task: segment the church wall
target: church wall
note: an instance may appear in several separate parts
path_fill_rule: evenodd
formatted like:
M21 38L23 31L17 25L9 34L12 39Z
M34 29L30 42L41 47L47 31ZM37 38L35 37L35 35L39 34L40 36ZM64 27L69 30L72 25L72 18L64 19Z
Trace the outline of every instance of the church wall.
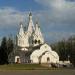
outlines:
M37 63L40 63L38 62L43 63L58 63L59 61L59 57L56 52L52 51L50 47L46 44L45 44L41 46L40 49L33 51L31 55L30 54L30 58L33 62L33 63L37 62L35 61L38 60ZM45 49L45 47L46 47L46 48ZM48 50L47 51L47 49L48 49Z
M41 61L41 63L58 63L59 60L55 58L48 52L46 54L42 56ZM48 61L48 59L49 59L49 60Z
M29 47L28 36L23 37L25 36L20 36L20 35L16 38L18 38L18 42L17 45L21 47Z

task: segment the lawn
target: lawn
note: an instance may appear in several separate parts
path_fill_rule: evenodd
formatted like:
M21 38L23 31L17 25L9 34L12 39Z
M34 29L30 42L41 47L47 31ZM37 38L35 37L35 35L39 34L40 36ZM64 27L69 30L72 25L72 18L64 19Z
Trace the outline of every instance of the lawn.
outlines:
M51 68L47 66L45 65L47 64L10 64L6 65L0 65L0 71L11 71L15 70L13 71L20 70L60 70L71 69L69 68ZM74 67L74 69L75 69L75 68Z
M41 70L44 69L42 70L46 69L50 69L47 67L45 67L39 64L11 64L7 65L0 65L0 71L5 70Z

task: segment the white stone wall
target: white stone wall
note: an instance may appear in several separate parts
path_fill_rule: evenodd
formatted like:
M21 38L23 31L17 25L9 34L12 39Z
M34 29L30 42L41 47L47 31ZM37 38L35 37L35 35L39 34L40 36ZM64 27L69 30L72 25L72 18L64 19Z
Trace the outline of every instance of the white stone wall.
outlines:
M17 39L18 37L18 39L17 43L18 41L17 45L21 47L29 47L29 45L28 36L24 36L26 35L22 36L18 35Z
M37 50L33 51L33 52L30 56L30 61L31 59L32 63L36 63L34 62L39 63L39 61L42 63L59 63L59 58L58 54L54 51L52 51L51 47L46 44L45 44L41 46L39 50ZM50 58L49 59L49 60L46 59ZM37 62L37 60L38 60L38 61Z

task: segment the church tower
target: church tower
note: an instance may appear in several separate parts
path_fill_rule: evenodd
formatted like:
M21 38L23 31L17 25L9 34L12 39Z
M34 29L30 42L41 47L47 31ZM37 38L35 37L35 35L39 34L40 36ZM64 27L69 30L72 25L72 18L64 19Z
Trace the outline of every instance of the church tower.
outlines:
M19 35L23 36L24 35L24 31L22 22L20 22L20 28Z
M20 24L20 28L19 32L17 36L17 46L22 50L26 50L26 47L29 47L28 37L25 33L23 28L23 24L21 22Z
M37 46L44 43L44 39L41 32L40 27L39 28L37 21L35 27L34 26L32 19L32 13L30 13L29 16L28 29L25 29L28 31L24 31L23 25L24 24L20 23L20 28L19 32L17 36L17 46L21 48L21 50L25 50L26 52L26 48L32 47L33 45L33 47L36 46Z
M28 34L30 37L35 29L32 19L32 13L30 11L29 18L28 29Z
M44 39L41 32L40 28L38 24L38 22L36 22L35 30L33 38L34 42L34 46L36 46L44 43Z

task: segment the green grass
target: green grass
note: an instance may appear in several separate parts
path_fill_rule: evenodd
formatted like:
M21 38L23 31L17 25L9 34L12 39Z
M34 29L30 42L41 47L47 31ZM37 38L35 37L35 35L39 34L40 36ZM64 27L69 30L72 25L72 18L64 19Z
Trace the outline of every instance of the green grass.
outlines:
M7 65L0 65L0 71L5 70L43 70L41 69L45 70L43 69L49 69L49 68L42 66L39 64L11 64Z
M0 71L13 71L20 70L18 71L27 70L63 70L63 68L50 68L47 66L44 65L46 64L9 64L7 65L0 65Z

